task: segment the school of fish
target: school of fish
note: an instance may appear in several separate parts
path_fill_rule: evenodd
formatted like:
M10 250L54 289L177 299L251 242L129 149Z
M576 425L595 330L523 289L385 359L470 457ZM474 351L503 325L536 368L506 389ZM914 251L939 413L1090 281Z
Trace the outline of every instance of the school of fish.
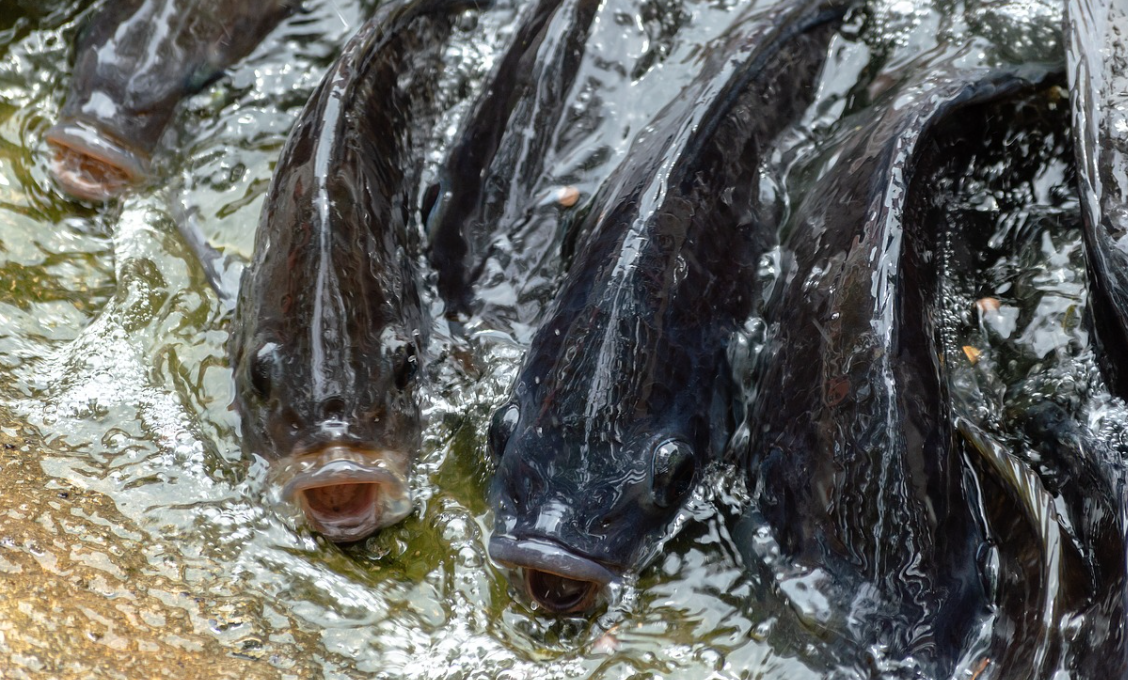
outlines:
M492 561L513 573L512 586L547 616L592 616L624 580L646 568L685 520L685 503L712 470L736 467L753 499L735 532L745 569L774 578L804 630L830 657L806 660L835 677L1032 679L1066 667L1079 678L1128 677L1128 490L1122 452L1103 440L1076 406L1039 397L1005 418L1039 445L1035 456L1018 455L994 434L978 349L951 350L955 325L945 305L945 282L976 257L939 257L949 243L974 243L976 224L957 209L966 178L981 175L1012 188L1029 172L996 121L1006 120L1070 140L1092 298L1084 323L1093 332L1103 379L1119 399L1128 395L1128 0L1066 0L1063 63L1002 63L980 37L925 54L855 84L855 101L824 129L826 153L795 156L825 63L840 31L870 11L862 0L785 0L739 3L721 40L707 46L695 76L676 92L639 93L665 99L639 127L611 172L578 171L569 186L548 186L547 131L576 125L575 76L594 22L630 10L626 0L531 0L433 174L425 173L425 149L440 116L444 40L465 16L492 11L488 0L386 0L349 40L296 121L277 161L231 320L230 363L246 452L269 460L272 480L314 531L339 544L362 540L414 512L410 481L424 426L418 395L437 357L428 341L437 322L468 338L472 328L520 324L535 328L506 400L497 406L488 429ZM57 186L79 201L105 201L161 179L160 140L180 101L210 84L301 6L289 0L130 0L104 3L77 39L72 80L56 124L45 132ZM549 305L520 301L499 319L490 290L550 285ZM749 359L735 349L753 319L763 324L762 348ZM788 176L809 178L802 193L789 192ZM986 297L975 304L984 319L999 303ZM442 300L443 319L429 318L430 298Z

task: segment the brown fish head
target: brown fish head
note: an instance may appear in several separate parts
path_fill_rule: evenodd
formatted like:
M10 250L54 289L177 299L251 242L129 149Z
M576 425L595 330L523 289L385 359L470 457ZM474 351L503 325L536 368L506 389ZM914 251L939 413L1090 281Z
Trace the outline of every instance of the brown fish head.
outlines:
M107 2L85 20L77 35L73 73L58 123L47 132L46 140L53 151L51 171L60 187L69 195L83 200L98 201L108 200L149 179L149 160L181 101L220 77L224 68L249 53L276 24L297 8L296 0L205 2L163 0L159 2Z
M311 527L337 543L355 541L404 518L411 510L408 475L421 444L422 419L417 400L417 377L425 343L423 316L414 297L414 270L387 256L383 241L366 234L336 234L317 226L315 205L294 188L263 213L271 227L256 246L255 260L244 276L231 342L237 406L242 420L242 433L247 449L271 461L276 481L284 487L284 496L301 506Z
M412 508L408 477L421 442L421 414L414 397L417 348L413 342L383 347L349 361L318 368L314 352L301 340L263 339L261 335L248 352L236 351L237 406L242 416L243 436L248 448L271 461L271 479L283 488L283 499L300 505L311 528L340 543L359 540L408 516Z

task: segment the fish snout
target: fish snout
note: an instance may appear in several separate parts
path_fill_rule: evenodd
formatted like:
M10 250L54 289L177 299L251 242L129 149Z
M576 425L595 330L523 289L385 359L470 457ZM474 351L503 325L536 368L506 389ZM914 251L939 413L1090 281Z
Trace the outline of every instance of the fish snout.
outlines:
M397 452L356 448L347 446L333 446L314 452L291 456L276 463L278 481L283 484L282 498L300 506L310 526L333 542L346 543L362 540L382 528L395 524L409 515L413 508L407 476L407 456Z
M95 127L80 120L56 123L45 135L45 139L55 153L51 163L51 172L59 186L70 196L83 200L104 201L119 195L132 186L142 183L148 175L149 160L140 153L111 138Z
M517 539L506 536L495 536L490 540L489 552L492 559L501 565L519 570L522 574L522 584L527 596L553 615L584 612L593 608L608 585L618 579L612 571L591 559L550 542L533 539Z

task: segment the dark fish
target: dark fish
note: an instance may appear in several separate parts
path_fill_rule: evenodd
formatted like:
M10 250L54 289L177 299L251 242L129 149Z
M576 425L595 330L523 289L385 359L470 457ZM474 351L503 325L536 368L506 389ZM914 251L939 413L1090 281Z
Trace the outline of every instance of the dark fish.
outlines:
M955 416L956 426L968 445L968 456L979 473L976 478L985 521L994 540L988 578L992 585L992 648L982 652L993 672L987 677L1051 678L1059 669L1069 668L1081 677L1122 677L1128 668L1124 636L1126 536L1121 496L1123 483L1111 484L1099 463L1109 453L1102 442L1084 430L1063 408L1049 402L1032 406L1018 415L1018 424L1034 447L1034 455L1018 456L1013 451L1014 443L1000 441L962 415Z
M458 11L476 4L468 0L414 0L384 4L350 41L304 109L285 146L268 193L256 239L254 260L243 277L233 328L231 353L246 448L271 460L285 497L300 502L311 525L333 541L355 541L408 515L412 508L407 476L421 443L421 421L415 391L429 327L420 298L419 244L413 216L422 152L419 127L435 117L433 97L442 49Z
M1018 419L1039 454L1042 476L1050 493L1061 499L1064 512L1073 530L1087 578L1075 578L1063 587L1084 587L1085 606L1078 617L1082 643L1074 647L1076 659L1072 664L1082 677L1128 677L1128 638L1124 633L1128 615L1128 515L1125 510L1128 498L1122 473L1117 473L1121 459L1107 444L1080 424L1063 408L1051 402L1043 402L1024 409Z
M553 135L543 133L555 129L565 109L591 25L600 4L599 0L541 0L521 27L508 51L495 70L495 76L476 103L427 198L433 201L428 222L430 259L438 275L438 290L450 314L472 312L472 285L487 253L489 242L501 227L510 233L519 232L526 211L534 201L534 187L544 171L544 160ZM537 229L547 233L541 240L552 243L555 229L538 225Z
M999 299L982 295L987 290L1000 293L1020 311L1018 327L1041 316L1040 272L1060 265L1058 250L1038 245L1080 238L1080 210L1070 193L1076 189L1068 111L1055 86L964 111L933 135L945 162L940 171L920 180L929 188L909 201L924 208L913 217L937 243L942 293L936 312L950 410L979 495L988 543L982 553L991 610L989 619L990 647L977 651L984 678L1049 678L1063 668L1079 677L1125 677L1125 556L1123 473L1119 455L1075 418L1091 388L1070 363L1090 354L1080 343L1059 347L1050 355L1031 354L1028 334L1003 330Z
M1067 133L1067 108L1059 105L1057 89L1045 89L967 110L949 122L933 136L945 157L962 159L921 180L928 189L909 199L925 208L912 220L941 245L931 251L939 263L942 293L932 314L939 320L940 368L946 383L946 406L960 436L952 443L968 465L966 488L978 492L968 500L981 517L985 541L979 555L989 609L968 673L982 666L981 678L1048 678L1058 668L1071 667L1069 646L1095 583L1092 559L1085 557L1085 525L1090 519L1067 508L1060 483L1085 466L1079 459L1065 464L1066 450L1045 439L1056 426L1047 417L1052 411L1036 406L1011 423L1004 424L1004 401L1015 409L1015 379L997 374L1002 365L1009 375L1029 373L1029 364L1016 361L1014 348L986 318L1001 318L990 301L980 297L984 290L998 290L990 284L1006 276L994 270L998 263L1040 257L1029 253L1051 229L1071 230L1079 224L1079 212L1047 207L1033 188L1050 167L1063 167L1071 150L1057 140ZM1009 301L1031 300L1022 277L1006 277L1014 286L1005 292ZM1024 392L1064 395L1048 384L1028 379ZM1076 492L1101 497L1105 489L1086 485ZM1072 190L1074 176L1067 171L1059 186ZM1101 643L1083 638L1076 651ZM975 298L977 327L969 316ZM1082 627L1096 623L1086 615Z
M765 367L747 417L748 449L743 455L757 511L769 527L784 560L819 593L806 597L824 602L818 623L855 644L858 655L878 654L892 672L947 678L986 614L988 604L976 556L985 539L976 515L977 498L966 487L937 357L937 230L922 216L930 202L930 173L946 159L935 147L934 129L971 105L1013 94L1045 77L1041 70L1001 72L959 65L972 57L962 52L949 61L922 60L920 74L866 112L864 122L842 125L845 137L820 179L807 191L784 244L783 291L765 316L774 333L762 358ZM752 550L750 559L768 559Z
M535 336L508 403L494 413L489 444L498 462L492 489L496 531L489 544L490 556L503 565L522 570L527 593L549 612L575 612L591 608L603 587L646 562L700 477L700 471L721 454L732 428L726 343L752 310L756 292L749 290L765 235L776 229L759 218L758 171L773 139L807 108L831 38L845 11L842 5L795 1L741 20L731 28L723 49L707 55L701 74L641 133L577 232L584 238L560 291Z
M1128 102L1124 99L1128 86L1128 71L1124 66L1128 58L1128 6L1116 0L1069 0L1066 5L1067 70L1073 119L1073 129L1090 276L1090 318L1095 328L1099 356L1113 392L1128 400L1128 232Z
M56 155L51 169L60 186L70 195L85 200L105 200L148 178L151 155L180 101L217 79L226 67L247 55L277 24L298 8L299 0L109 0L88 21L78 36L73 77L58 123L45 134Z

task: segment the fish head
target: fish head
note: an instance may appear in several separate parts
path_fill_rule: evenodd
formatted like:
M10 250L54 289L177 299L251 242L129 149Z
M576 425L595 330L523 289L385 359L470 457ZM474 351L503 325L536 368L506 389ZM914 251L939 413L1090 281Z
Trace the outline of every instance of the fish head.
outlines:
M421 445L422 420L416 392L426 338L413 258L389 234L403 225L388 218L374 225L362 201L337 193L313 172L300 130L286 167L280 168L260 225L254 260L244 275L233 327L231 353L243 437L248 450L271 461L272 475L288 498L302 507L310 526L335 542L352 542L397 522L412 511L407 475Z
M647 563L699 479L703 451L693 422L661 426L653 420L644 420L620 437L611 430L586 431L583 427L570 426L538 412L538 405L515 400L498 409L490 425L489 445L498 465L491 494L496 528L488 549L493 559L504 566L520 570L525 594L550 613L584 612L596 606L607 586Z
M420 446L421 416L414 394L419 352L418 343L409 337L395 343L386 339L380 348L353 362L335 365L331 376L319 368L304 337L285 338L283 332L253 334L245 349L235 353L236 402L241 418L246 447L270 461L272 481L282 487L283 500L299 505L311 527L331 540L343 543L359 540L406 517L412 510L408 479L412 462Z
M295 9L295 0L270 0L255 2L202 3L178 9L178 2L110 2L85 20L77 35L73 73L65 103L57 122L44 136L53 153L50 169L58 185L69 195L87 201L106 201L150 179L150 157L181 101L221 77L225 67L251 51L272 27Z
M79 31L74 68L69 90L58 120L44 135L52 154L50 169L58 186L70 196L89 201L106 201L150 179L151 154L173 115L179 101L220 74L206 71L201 60L189 52L207 50L206 40L190 45L178 31L169 29L169 17L159 16L159 3L146 3L138 8L122 2L91 17Z

